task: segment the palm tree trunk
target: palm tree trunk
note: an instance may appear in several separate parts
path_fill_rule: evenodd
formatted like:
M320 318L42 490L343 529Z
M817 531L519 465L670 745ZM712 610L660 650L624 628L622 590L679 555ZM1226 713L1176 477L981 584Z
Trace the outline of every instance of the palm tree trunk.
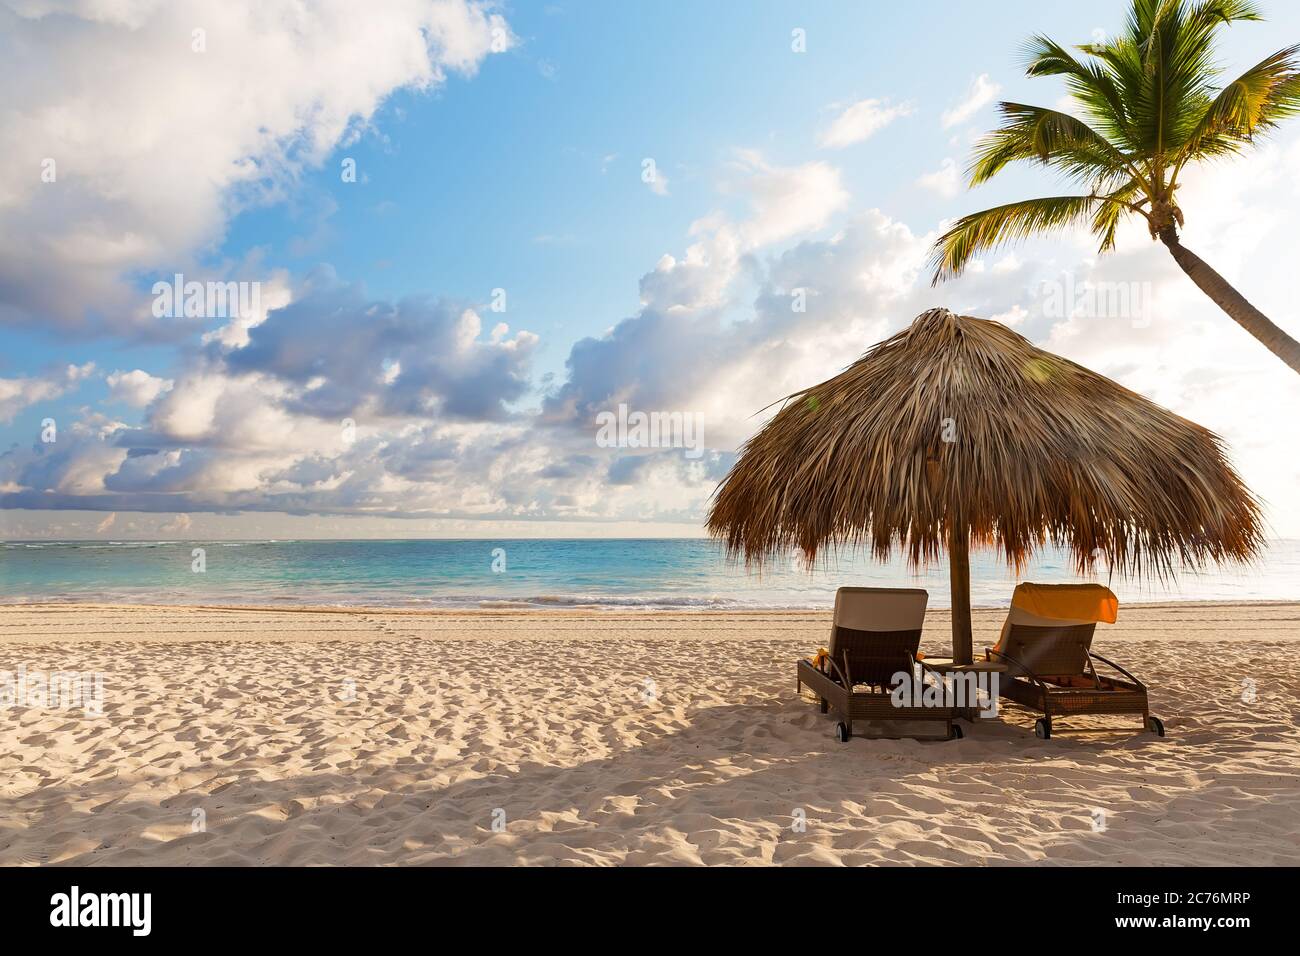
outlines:
M973 642L970 597L969 530L964 522L957 522L950 531L948 552L950 571L953 659L956 664L973 664Z
M1160 237L1178 264L1197 286L1227 314L1296 372L1300 374L1300 343L1258 310L1217 272L1196 255L1181 244L1174 228L1168 227L1160 231Z

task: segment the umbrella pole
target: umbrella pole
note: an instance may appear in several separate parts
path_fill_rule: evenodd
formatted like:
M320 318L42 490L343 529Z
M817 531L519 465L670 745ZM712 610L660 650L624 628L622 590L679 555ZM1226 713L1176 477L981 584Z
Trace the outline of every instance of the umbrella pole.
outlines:
M973 643L970 600L969 533L963 524L949 531L949 549L953 659L956 664L973 664Z

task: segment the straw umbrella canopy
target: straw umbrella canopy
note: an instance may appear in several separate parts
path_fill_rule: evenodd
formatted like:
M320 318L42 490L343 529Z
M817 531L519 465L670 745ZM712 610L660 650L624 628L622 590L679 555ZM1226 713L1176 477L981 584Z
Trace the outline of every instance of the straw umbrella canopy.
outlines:
M1218 436L1096 373L1037 347L1002 324L936 309L921 314L909 328L878 344L836 377L791 396L767 425L745 444L737 462L715 493L706 527L751 567L799 547L811 565L823 548L866 547L881 561L899 547L914 567L948 553L951 569L954 659L972 661L968 558L970 546L994 548L1018 571L1037 549L1049 544L1069 551L1080 574L1092 573L1099 558L1120 575L1167 579L1178 566L1249 560L1262 549L1263 530L1259 504L1226 459Z

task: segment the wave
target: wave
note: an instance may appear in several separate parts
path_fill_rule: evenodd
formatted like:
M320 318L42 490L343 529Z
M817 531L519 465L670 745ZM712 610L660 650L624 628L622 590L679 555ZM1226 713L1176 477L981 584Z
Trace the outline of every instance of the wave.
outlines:
M170 539L166 540L56 540L36 542L28 541L0 541L0 545L7 549L59 549L82 550L117 549L150 549L191 545L198 543L226 547L240 547L262 545L281 545L299 543L296 539L241 540L235 541L200 539Z
M544 594L528 596L507 596L447 595L418 599L429 606L496 608L540 608L563 609L567 608L596 609L735 609L749 607L769 606L765 602L720 596L560 594Z
M153 604L179 606L202 604L271 607L297 606L330 607L342 609L371 608L447 610L680 610L794 610L827 609L830 605L826 599L802 602L709 596L551 594L527 596L447 595L420 597L396 596L391 593L357 594L341 601L336 593L299 591L293 594L232 594L210 593L202 596L131 588L108 591L97 588L51 595L0 595L0 604L59 603Z

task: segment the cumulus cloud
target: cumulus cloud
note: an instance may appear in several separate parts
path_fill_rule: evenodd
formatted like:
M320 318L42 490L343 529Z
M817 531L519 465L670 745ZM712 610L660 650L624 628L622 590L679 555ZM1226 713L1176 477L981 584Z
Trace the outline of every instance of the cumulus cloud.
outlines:
M953 198L960 192L962 184L960 171L955 160L951 158L945 158L938 169L918 177L917 184L926 189L946 198Z
M0 378L0 423L9 423L24 409L39 402L51 400L61 396L95 371L93 362L81 366L69 365L60 371L46 376Z
M1001 86L992 80L988 73L983 73L973 79L964 97L943 113L941 117L941 125L945 130L966 122L985 106L993 101L1001 91Z
M170 383L138 369L109 376L110 395L146 410L138 426L110 421L87 409L56 445L12 449L0 458L0 481L7 507L98 508L151 511L230 510L330 511L344 513L424 514L530 513L553 506L556 495L524 498L525 475L545 467L547 453L510 444L529 427L523 413L511 407L530 389L529 365L538 337L499 321L484 329L485 307L422 296L391 302L366 297L359 286L343 284L323 269L296 291L292 302L246 330L247 342L234 348L210 339Z
M283 270L276 270L266 279L253 278L242 280L257 283L256 294L248 297L248 308L230 316L226 324L203 335L201 341L206 344L214 342L227 348L241 348L249 343L249 330L261 324L272 310L285 307L291 300L292 292L287 273ZM241 270L247 275L250 266L244 265Z
M188 532L192 526L192 519L189 514L181 513L176 515L170 520L166 522L159 527L159 532L163 534L176 534Z
M758 151L738 149L731 168L739 178L730 185L732 189L748 197L750 206L748 217L739 224L737 231L743 247L747 250L821 228L848 203L850 197L843 185L839 170L830 164L818 161L784 167L771 164Z
M425 297L380 301L324 272L313 277L237 341L210 340L132 426L89 415L56 445L16 448L0 454L0 503L9 508L63 507L163 513L240 510L461 519L697 521L740 446L772 413L759 410L842 369L875 343L934 305L1000 319L1038 343L1091 367L1222 433L1245 478L1269 502L1275 530L1300 533L1293 448L1300 443L1300 382L1207 301L1138 225L1122 233L1117 253L1098 258L1092 238L1071 232L1017 250L986 255L958 279L931 289L926 262L938 227L922 233L881 209L853 211L834 168L820 163L780 167L753 153L739 153L722 183L730 211L704 215L689 227L685 250L650 263L640 282L641 304L603 334L573 343L563 373L532 409L530 361L536 338L513 331L482 305ZM1190 172L1180 195L1188 215L1186 242L1285 324L1289 306L1286 204L1300 201L1300 187L1291 173L1300 159L1300 140L1262 150L1231 175L1212 168ZM702 415L706 449L698 461L673 448L609 448L596 445L595 414L622 403L643 411L677 411ZM1067 287L1136 288L1135 308L1117 312L1060 294Z
M225 354L224 365L234 373L255 373L273 378L287 386L281 400L293 410L321 417L336 417L364 411L383 416L437 416L468 420L502 420L509 415L509 405L523 396L529 387L528 365L539 338L524 329L511 335L507 323L496 323L487 338L483 337L482 307L416 296L393 303L368 299L359 286L341 284L329 271L322 271L294 302L270 313L264 322L248 330L248 343Z
M624 387L636 401L674 407L691 395L712 415L719 400L707 390L710 371L733 374L740 359L761 348L762 323L746 322L729 333L721 311L735 305L738 280L762 266L756 257L783 240L825 227L848 200L836 169L823 163L778 167L754 152L741 152L727 170L726 191L745 211L738 219L717 212L691 226L691 245L681 257L665 256L642 280L643 309L606 343L575 347L566 394L548 397L540 418L523 408L536 336L514 330L483 306L418 296L394 302L375 300L323 269L237 338L209 338L193 362L147 404L141 424L103 429L95 446L82 440L62 454L26 450L8 463L9 507L113 507L120 510L241 509L425 515L578 516L593 519L683 520L697 511L734 457L728 449L709 448L695 461L670 448L639 453L598 447L576 412ZM870 269L888 275L887 254ZM728 421L748 415L735 407L725 412ZM125 373L113 379L119 392L129 381ZM346 417L355 427L347 438L340 426ZM682 374L677 380L662 373L676 365Z
M148 405L164 392L170 390L174 384L172 380L154 376L140 369L136 369L129 372L116 371L106 376L106 382L109 387L109 400L120 402L138 408L142 408Z
M281 196L300 173L364 130L385 98L398 88L432 89L450 73L473 74L488 55L515 43L508 26L491 4L472 0L390 0L359 13L352 0L332 0L286 5L247 0L138 0L128 3L28 0L0 5L0 60L6 63L6 92L0 103L0 322L104 323L120 329L152 322L146 302L125 277L160 269L193 271L194 257L221 236L232 213Z
M857 355L895 317L901 322L929 250L927 241L875 210L856 217L832 238L802 241L770 261L754 263L761 289L744 321L724 321L725 307L740 305L735 299L740 271L733 260L721 266L700 261L694 268L709 272L720 294L703 300L694 292L703 281L656 285L656 293L637 314L619 323L605 337L584 339L574 344L567 361L568 379L545 399L543 418L581 430L588 429L596 414L622 402L643 410L678 410L703 414L710 448L730 451L754 426L749 417L760 408L807 383L807 375L830 374L842 366L847 348ZM613 474L625 483L639 472L638 465L623 462ZM662 263L642 281L659 281L664 267Z
M910 103L892 104L886 99L869 99L861 100L842 108L833 121L818 133L817 143L821 148L840 149L866 140L899 118L910 115L914 110Z
M113 447L111 438L121 425L91 413L67 427L61 425L56 443L36 442L29 446L14 448L0 456L0 485L16 486L29 492L37 507L58 507L60 501L72 502L106 492L105 478L114 472L127 455L124 450ZM113 510L112 503L104 502L98 507L102 510ZM20 499L24 492L16 492ZM15 507L31 506L11 504Z

